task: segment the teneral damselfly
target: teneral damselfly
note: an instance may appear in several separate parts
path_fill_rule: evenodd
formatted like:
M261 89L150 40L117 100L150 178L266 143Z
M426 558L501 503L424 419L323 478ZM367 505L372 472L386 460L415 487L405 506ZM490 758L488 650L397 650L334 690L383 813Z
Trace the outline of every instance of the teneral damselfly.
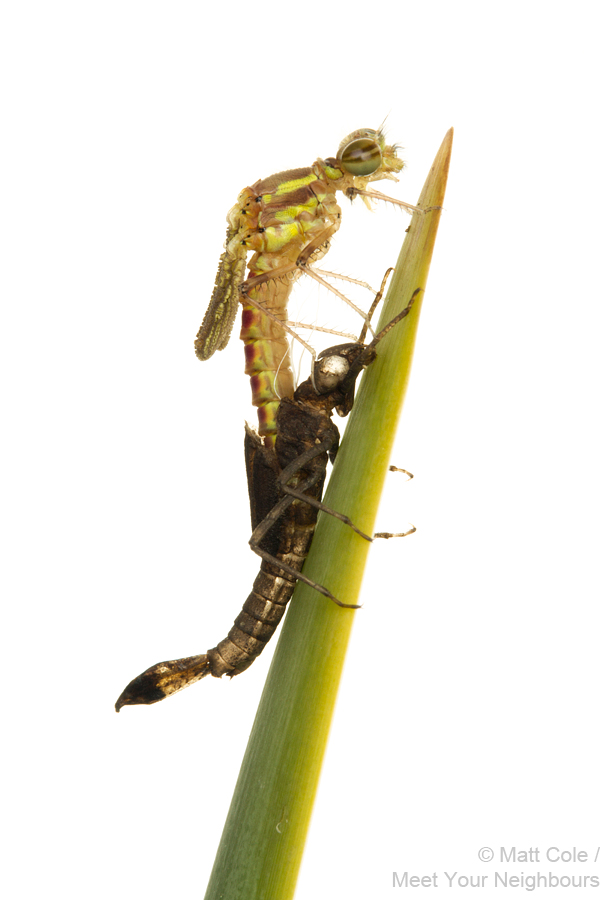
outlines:
M224 349L228 343L239 304L243 306L241 337L245 343L246 373L250 375L253 403L258 412L259 433L270 447L275 440L277 411L281 398L293 396L294 387L288 339L291 334L311 349L287 324L287 305L293 282L303 271L320 282L322 278L310 264L325 255L342 220L336 194L343 193L351 200L360 195L368 207L373 199L385 200L411 211L417 208L370 189L370 183L384 179L396 180L405 163L398 157L398 146L387 144L382 130L362 129L349 134L340 144L336 157L316 160L312 166L278 173L245 188L228 214L228 227L224 251L221 257L212 298L195 341L196 355L204 361L216 351ZM351 306L352 302L334 288L330 288Z

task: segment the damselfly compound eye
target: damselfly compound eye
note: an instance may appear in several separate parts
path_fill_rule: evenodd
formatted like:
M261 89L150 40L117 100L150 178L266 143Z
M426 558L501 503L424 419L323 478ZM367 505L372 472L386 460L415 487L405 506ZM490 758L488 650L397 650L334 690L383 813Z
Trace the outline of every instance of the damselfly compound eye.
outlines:
M380 167L382 160L381 149L376 141L366 138L361 138L350 143L340 152L339 159L345 170L351 174L358 176L367 176L372 174Z

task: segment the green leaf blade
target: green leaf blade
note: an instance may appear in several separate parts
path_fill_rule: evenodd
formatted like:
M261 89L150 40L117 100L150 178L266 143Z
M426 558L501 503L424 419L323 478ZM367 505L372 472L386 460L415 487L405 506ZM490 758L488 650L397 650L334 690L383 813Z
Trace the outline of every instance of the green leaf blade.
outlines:
M206 900L289 900L294 892L355 611L342 608L300 582L290 604L252 730L206 894ZM325 504L349 516L364 532L372 533L412 363L417 327L446 185L453 135L451 129L442 143L417 205L428 211L413 216L381 315L382 326L406 307L417 287L421 289L408 316L379 343L377 359L364 374L324 500ZM370 544L336 519L321 513L304 573L346 603L357 603Z

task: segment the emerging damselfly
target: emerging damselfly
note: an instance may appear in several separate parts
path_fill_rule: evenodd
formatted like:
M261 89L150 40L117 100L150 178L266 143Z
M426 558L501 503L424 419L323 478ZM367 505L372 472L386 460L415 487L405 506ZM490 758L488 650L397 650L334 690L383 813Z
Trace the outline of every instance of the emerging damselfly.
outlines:
M342 141L335 157L316 160L311 167L284 171L259 181L242 191L227 217L228 227L225 248L220 261L213 295L195 341L196 355L203 360L225 348L229 340L239 303L243 306L241 337L245 343L246 373L250 375L253 403L257 407L260 433L268 447L273 445L276 433L276 415L281 398L292 396L294 389L288 339L290 334L305 345L315 361L315 351L287 324L287 305L292 283L303 272L322 283L353 308L357 309L351 301L328 283L310 264L326 254L331 238L340 226L341 214L336 195L341 192L351 200L360 195L369 209L371 199L385 200L412 212L418 208L369 189L369 183L384 179L398 181L396 175L404 166L396 145L387 144L381 128L356 130ZM247 266L250 274L244 281Z
M361 371L374 360L378 342L407 315L418 292L418 288L405 309L397 316L366 346L363 333L359 342L333 346L319 355L313 375L298 387L292 398L284 398L278 403L276 440L273 446L267 446L262 438L246 426L245 450L253 532L250 545L263 560L251 592L227 637L205 654L157 663L130 682L116 702L117 713L125 705L153 704L209 675L216 677L237 675L249 667L261 653L275 631L292 596L297 580L301 580L342 606L346 606L324 587L309 580L301 572L313 536L319 509L338 518L370 541L347 517L322 505L321 500L328 460L334 461L339 445L339 432L331 418L333 411L344 417L352 409L356 379Z

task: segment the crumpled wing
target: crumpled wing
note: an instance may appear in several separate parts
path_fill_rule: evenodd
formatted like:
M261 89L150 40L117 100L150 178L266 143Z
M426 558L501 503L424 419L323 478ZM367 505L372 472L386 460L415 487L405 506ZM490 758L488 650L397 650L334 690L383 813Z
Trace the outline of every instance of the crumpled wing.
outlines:
M214 289L211 300L195 340L195 353L200 360L207 360L218 350L224 349L228 343L236 316L239 303L240 287L244 280L247 252L246 248L236 236L237 228L229 226L224 252L221 256Z

